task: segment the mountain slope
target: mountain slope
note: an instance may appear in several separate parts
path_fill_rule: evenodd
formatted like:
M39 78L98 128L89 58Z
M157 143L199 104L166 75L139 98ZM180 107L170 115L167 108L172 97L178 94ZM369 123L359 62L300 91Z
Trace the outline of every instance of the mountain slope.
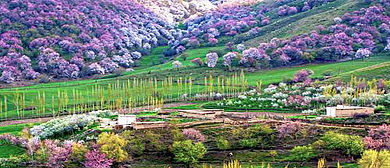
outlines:
M176 29L170 24L148 9L130 0L37 0L15 0L11 1L3 1L0 5L0 56L2 60L0 66L2 74L1 82L10 83L23 78L32 79L39 77L36 72L43 73L59 78L76 78L91 74L101 74L113 72L119 65L126 68L131 67L135 60L148 53L151 48L160 45L166 45L169 40L173 40L182 35L182 31Z

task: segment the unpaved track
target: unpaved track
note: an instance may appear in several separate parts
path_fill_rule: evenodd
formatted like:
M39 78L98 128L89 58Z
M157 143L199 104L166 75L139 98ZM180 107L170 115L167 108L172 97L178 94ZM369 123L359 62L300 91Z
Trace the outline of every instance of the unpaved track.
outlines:
M232 115L247 115L257 117L270 117L274 116L285 117L292 116L303 115L300 113L283 113L267 112L225 112Z

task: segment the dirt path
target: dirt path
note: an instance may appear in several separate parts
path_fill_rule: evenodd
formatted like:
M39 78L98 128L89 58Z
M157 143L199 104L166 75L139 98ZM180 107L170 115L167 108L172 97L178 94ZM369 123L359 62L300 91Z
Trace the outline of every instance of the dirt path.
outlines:
M274 116L285 117L292 116L303 115L300 113L283 113L267 112L226 112L227 114L234 115L243 115L257 117L270 117Z

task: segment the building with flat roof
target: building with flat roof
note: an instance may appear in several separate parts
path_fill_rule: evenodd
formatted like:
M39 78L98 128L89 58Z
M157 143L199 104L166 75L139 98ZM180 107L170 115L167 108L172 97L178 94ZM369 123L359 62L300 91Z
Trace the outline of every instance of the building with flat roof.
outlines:
M370 107L365 107L351 106L347 106L339 105L335 107L326 107L326 116L329 117L351 117L356 114L374 114L374 108Z

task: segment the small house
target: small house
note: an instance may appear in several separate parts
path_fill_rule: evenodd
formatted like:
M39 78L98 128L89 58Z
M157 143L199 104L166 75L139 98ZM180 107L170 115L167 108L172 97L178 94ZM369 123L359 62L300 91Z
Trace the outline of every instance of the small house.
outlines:
M326 116L329 117L351 117L355 115L356 114L374 114L374 108L370 107L366 107L348 106L339 105L335 107L326 107Z
M118 115L118 125L124 125L122 126L130 125L135 122L136 122L136 115Z

